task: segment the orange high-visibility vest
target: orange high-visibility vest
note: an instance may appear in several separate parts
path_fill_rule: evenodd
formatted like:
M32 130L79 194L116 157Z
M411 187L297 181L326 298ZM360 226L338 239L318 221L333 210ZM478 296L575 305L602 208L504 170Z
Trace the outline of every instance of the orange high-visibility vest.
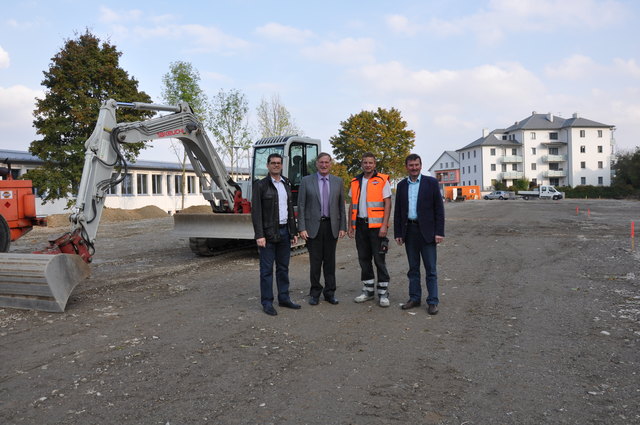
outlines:
M368 228L379 228L383 225L384 211L384 206L383 189L389 177L388 175L376 172L372 177L368 179L366 195L366 204L368 219ZM362 180L362 176L352 178L351 185L352 202L351 221L351 227L355 228L358 215L360 196L360 184Z

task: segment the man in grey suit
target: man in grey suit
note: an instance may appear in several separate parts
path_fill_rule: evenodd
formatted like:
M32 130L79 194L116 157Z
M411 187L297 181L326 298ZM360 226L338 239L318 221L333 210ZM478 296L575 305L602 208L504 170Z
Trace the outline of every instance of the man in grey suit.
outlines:
M298 201L298 226L299 234L307 243L310 262L310 284L311 282L309 305L318 305L321 292L324 296L324 299L331 304L338 304L335 294L336 289L335 266L336 247L338 238L344 238L346 231L345 202L343 180L336 176L330 174L332 160L329 154L324 152L319 154L316 163L318 172L304 177L299 188ZM320 282L321 270L324 275L325 284L324 289Z

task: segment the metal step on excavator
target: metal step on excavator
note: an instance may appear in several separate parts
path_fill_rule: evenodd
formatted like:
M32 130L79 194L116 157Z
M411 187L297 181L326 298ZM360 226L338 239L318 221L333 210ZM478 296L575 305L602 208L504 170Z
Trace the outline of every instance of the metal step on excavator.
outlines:
M96 125L85 145L85 162L76 202L70 215L70 231L49 242L49 246L32 254L0 254L0 307L38 310L52 312L64 312L73 289L90 275L90 263L95 252L94 246L107 192L122 182L127 174L127 163L120 149L120 144L163 139L176 139L181 142L199 180L203 196L211 204L212 214L196 214L178 213L174 215L174 234L178 237L188 237L190 247L195 254L203 256L215 255L216 249L232 241L253 241L254 236L250 213L251 182L267 175L266 161L270 153L282 154L295 199L302 176L315 172L315 162L320 149L320 140L296 136L281 136L261 139L254 144L251 180L240 185L232 179L205 132L204 128L187 103L183 102L178 105L118 102L111 99L102 103ZM120 123L116 121L116 108L129 108L169 113L148 120Z

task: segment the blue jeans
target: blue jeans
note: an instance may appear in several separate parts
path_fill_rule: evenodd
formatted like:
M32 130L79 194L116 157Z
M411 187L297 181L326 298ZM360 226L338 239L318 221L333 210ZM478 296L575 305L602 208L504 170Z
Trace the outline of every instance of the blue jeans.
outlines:
M421 258L423 261L426 273L426 283L428 296L426 300L427 304L432 304L436 305L439 303L438 294L437 271L436 267L437 257L437 250L435 242L427 243L421 233L418 225L409 223L406 235L405 245L409 266L409 270L407 274L409 281L409 294L410 300L419 303L422 297L420 263Z
M273 266L275 261L276 267L276 281L278 292L278 302L285 302L290 300L289 293L289 268L291 244L288 226L283 226L279 230L281 240L277 243L267 242L265 248L259 247L260 259L260 287L261 303L263 306L272 305L274 300L273 289Z

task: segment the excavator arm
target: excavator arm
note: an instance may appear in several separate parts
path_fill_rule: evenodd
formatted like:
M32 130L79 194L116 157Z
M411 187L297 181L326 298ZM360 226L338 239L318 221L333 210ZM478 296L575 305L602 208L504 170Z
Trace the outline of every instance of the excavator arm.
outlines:
M101 107L96 127L85 144L86 150L84 167L75 207L70 215L71 231L55 240L50 241L50 246L42 253L67 253L80 255L85 262L90 262L94 251L93 247L108 190L121 182L126 177L127 165L120 149L121 143L133 143L158 139L178 139L182 144L194 170L200 181L203 196L209 201L214 212L233 212L234 206L242 201L240 186L232 180L202 126L187 103L176 105L163 105L143 103L126 103L108 99ZM129 108L173 113L143 121L123 123L116 123L116 108Z

